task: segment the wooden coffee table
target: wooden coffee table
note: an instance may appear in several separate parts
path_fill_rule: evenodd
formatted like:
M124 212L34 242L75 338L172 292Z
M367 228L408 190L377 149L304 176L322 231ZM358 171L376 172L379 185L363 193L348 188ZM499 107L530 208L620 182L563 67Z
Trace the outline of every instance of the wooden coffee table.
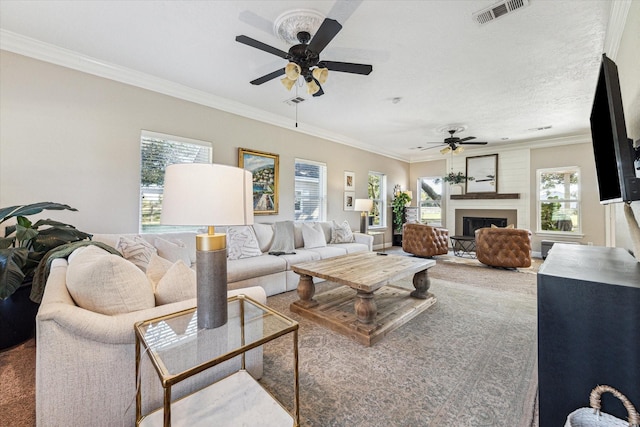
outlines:
M380 255L374 252L366 252L346 255L327 259L297 264L290 268L300 276L297 292L300 299L290 304L290 310L344 335L348 336L365 345L369 346L380 340L387 334L410 320L436 302L435 296L427 291L431 285L426 271L437 263L433 260L414 257L391 255ZM313 277L344 285L315 296ZM413 274L413 290L393 283Z

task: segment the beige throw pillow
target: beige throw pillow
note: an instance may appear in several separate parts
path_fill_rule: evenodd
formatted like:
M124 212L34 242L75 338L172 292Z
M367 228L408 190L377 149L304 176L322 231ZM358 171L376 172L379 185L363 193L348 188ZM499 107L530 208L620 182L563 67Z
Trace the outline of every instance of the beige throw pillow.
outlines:
M345 220L341 225L337 224L334 219L332 222L331 237L330 244L345 243L350 243L354 241L354 237L349 223Z
M154 253L147 267L146 275L152 285L153 290L155 292L158 283L166 273L174 264L170 261L161 257Z
M116 246L116 249L121 252L125 259L130 261L137 266L144 272L153 254L157 252L156 248L140 236L136 236L131 239L127 237L121 236Z
M155 299L156 305L162 305L182 301L196 297L197 289L196 272L187 266L182 260L179 260L171 266L157 284L155 292Z
M262 255L262 253L258 244L253 228L249 226L232 226L227 229L227 243L228 259L231 260L254 257Z
M178 239L167 240L162 238L156 238L154 242L157 252L159 256L174 263L179 260L182 260L187 266L191 266L191 257L189 251L184 242Z
M312 224L302 223L302 232L304 243L304 248L306 249L322 247L326 247L326 241L325 237L324 232L319 224Z
M72 258L67 270L67 287L70 294L79 307L95 312L107 315L121 314L155 307L155 301L151 284L142 271L132 263L117 255L111 254L96 246L88 246Z

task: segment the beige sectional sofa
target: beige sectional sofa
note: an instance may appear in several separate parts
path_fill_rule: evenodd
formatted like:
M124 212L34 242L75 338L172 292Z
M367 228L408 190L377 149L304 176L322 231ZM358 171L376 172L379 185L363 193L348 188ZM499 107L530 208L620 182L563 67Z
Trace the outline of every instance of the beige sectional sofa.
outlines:
M68 259L57 259L53 261L36 321L36 423L38 427L79 425L106 426L134 426L136 381L135 376L135 339L133 326L136 322L195 307L197 301L193 298L112 315L96 312L78 305L73 296L74 290L69 278L75 276L68 271L78 259L77 251ZM256 224L252 227L261 249L253 256L228 261L229 295L243 293L266 305L266 296L295 289L299 278L290 269L292 264L372 249L372 236L354 233L355 242L330 244L332 222L318 223L326 238L325 246L305 249L300 224L295 225L295 254L277 256L268 254L274 235L274 225ZM175 256L190 264L195 263L195 233L142 234L146 242L157 247L158 255ZM239 368L241 362L237 358L204 372L193 381L189 380L174 390L173 397L177 398L225 376ZM143 357L141 384L143 392L143 413L162 405L162 390L148 358ZM247 369L256 379L262 375L262 348L257 348L247 357ZM95 234L93 239L117 248L120 237L141 239L135 235ZM161 248L167 241L180 242L180 251L172 254ZM118 264L135 262L104 253L109 256L118 258ZM141 274L136 267L127 264L136 274ZM185 267L187 274L196 274ZM95 245L91 251L99 250Z

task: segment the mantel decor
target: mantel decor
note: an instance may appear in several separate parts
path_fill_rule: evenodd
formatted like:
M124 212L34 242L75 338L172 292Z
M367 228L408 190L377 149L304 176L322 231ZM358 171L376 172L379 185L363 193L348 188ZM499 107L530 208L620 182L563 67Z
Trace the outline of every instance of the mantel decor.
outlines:
M466 158L466 176L470 176L475 177L473 181L469 180L467 183L467 194L479 193L497 193L498 189L498 154L491 154L493 155L475 156Z
M262 152L242 148L238 148L238 166L253 173L253 205L254 215L261 215L278 214L279 162L279 155L275 154Z

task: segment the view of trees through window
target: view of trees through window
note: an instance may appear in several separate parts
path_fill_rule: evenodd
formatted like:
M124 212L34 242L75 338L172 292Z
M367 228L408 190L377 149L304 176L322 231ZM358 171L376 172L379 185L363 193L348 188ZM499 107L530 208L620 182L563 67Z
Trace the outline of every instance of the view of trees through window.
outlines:
M211 145L207 143L192 143L151 136L143 134L141 138L141 173L140 196L140 232L157 232L181 229L185 227L160 226L160 221L165 170L168 165L180 163L211 163L212 155Z
M542 170L538 172L539 196L539 223L541 231L562 232L580 232L580 220L579 171L575 168L563 168L565 169L546 170Z
M384 174L373 172L369 172L368 177L368 198L373 200L373 207L371 212L369 212L369 226L378 227L384 227L386 224L384 196L386 193L386 187L385 189L386 182Z
M417 205L419 208L419 219L421 223L432 225L442 225L442 200L443 182L440 177L423 177L418 179L419 199L418 197Z

